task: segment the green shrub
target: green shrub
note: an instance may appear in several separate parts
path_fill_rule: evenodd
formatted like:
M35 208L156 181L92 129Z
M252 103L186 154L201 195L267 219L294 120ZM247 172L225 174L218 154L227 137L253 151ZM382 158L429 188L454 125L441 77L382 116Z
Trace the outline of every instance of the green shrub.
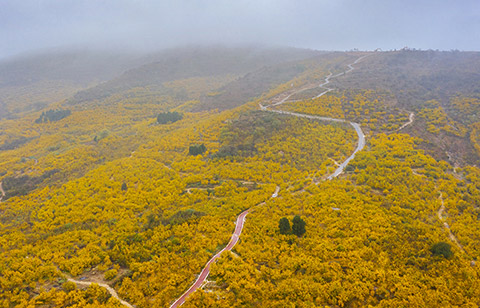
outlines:
M445 258L449 259L453 256L453 252L451 250L451 245L447 243L443 242L439 242L432 246L431 251L434 257L435 256L442 256Z
M157 117L157 123L162 124L172 123L181 120L183 117L183 115L177 112L166 112L159 114Z

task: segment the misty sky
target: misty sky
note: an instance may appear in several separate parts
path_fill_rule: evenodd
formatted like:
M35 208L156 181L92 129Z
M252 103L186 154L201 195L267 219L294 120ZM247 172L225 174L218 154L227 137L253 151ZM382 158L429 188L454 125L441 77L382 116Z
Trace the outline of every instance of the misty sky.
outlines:
M366 50L381 48L385 50L401 48L407 46L420 49L463 50L480 50L480 0L334 0L156 0L0 0L0 58L30 51L60 47L81 47L133 49L149 51L178 45L201 44L255 44L302 47L323 50L349 50L355 48Z

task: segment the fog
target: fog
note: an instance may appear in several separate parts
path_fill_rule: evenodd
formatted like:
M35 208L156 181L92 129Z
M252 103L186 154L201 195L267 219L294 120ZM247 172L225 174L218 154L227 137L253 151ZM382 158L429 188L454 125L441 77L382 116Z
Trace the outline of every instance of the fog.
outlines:
M80 0L0 0L0 57L8 57L16 54L52 48L79 47L141 51L149 51L181 45L202 44L291 46L323 50L348 50L352 49L369 50L380 48L384 50L397 49L406 46L419 49L462 50L480 50L480 0L448 0L434 1L410 0L396 1L374 0L248 0L223 1L219 0Z

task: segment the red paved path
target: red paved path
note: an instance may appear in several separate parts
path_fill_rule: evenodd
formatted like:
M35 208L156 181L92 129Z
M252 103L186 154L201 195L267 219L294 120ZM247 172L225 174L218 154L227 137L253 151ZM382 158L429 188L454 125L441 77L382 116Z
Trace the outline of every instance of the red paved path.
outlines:
M246 215L248 214L251 209L248 209L240 214L237 218L234 232L227 246L211 258L207 263L203 269L193 285L179 298L169 307L174 308L181 306L189 295L194 292L199 288L209 275L210 269L211 264L217 260L224 251L229 251L235 246L238 241L244 225ZM280 190L280 186L277 186L275 191L270 198L277 198ZM258 204L260 205L264 203Z
M250 209L241 213L237 218L235 230L227 246L211 258L201 272L194 284L179 298L169 307L174 308L181 306L189 295L197 290L208 277L210 270L210 266L225 250L230 251L238 241L240 235L244 225L245 217L249 212ZM329 180L337 176L342 172L344 168L354 156L356 152L362 149L365 143L364 135L358 123L350 122L349 123L354 127L357 132L359 139L359 143L354 153L337 169L333 175L329 176ZM325 79L325 82L316 87L322 87L327 90L315 97L319 97L334 89L323 87L330 82L329 80L353 71L355 69L352 65L357 63L368 55L357 58L353 63L348 65L349 70L332 76L331 72ZM344 120L301 114L291 112L287 112L279 110L274 110L274 112L280 113L284 113L296 116L321 119L325 120L341 122L348 122ZM266 108L270 107L280 105L286 102L295 92L290 94L283 99L281 101L270 106L264 106L260 103L259 105L262 111L273 111ZM280 189L277 185L276 190L270 198L276 198ZM300 91L306 90L305 88Z
M240 235L244 224L246 215L249 213L249 210L246 210L239 215L237 219L236 224L235 230L227 246L211 258L201 272L194 284L179 298L169 307L173 308L178 307L184 303L186 298L192 293L196 291L202 284L205 280L209 274L210 270L210 265L217 260L224 251L229 251L235 246L238 241Z

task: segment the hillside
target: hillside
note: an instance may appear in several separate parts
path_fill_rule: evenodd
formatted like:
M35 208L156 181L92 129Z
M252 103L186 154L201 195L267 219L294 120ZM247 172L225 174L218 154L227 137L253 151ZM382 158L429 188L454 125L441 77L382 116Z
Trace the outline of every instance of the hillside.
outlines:
M0 63L0 104L0 118L7 117L13 117L18 113L40 110L50 104L70 97L78 91L114 77L131 67L145 62L140 55L123 53L92 51L85 50L81 51L58 50L47 52L27 54L11 58L3 59Z
M446 160L455 165L461 166L467 164L480 165L475 139L476 125L480 117L480 110L478 81L480 80L480 54L473 52L449 52L404 50L395 52L382 53L366 58L362 67L367 68L357 70L348 75L339 77L334 83L335 88L346 90L357 89L369 89L382 92L387 91L393 95L389 105L416 114L416 120L413 125L407 128L405 132L429 142L421 146L430 154L439 159Z
M287 81L299 73L299 69L286 66L282 63L296 61L311 57L320 53L315 51L296 49L266 49L266 50L250 48L237 49L217 47L193 47L186 49L172 49L149 57L155 60L139 67L127 71L120 76L90 89L77 93L68 103L73 105L87 101L104 99L113 94L124 93L131 89L148 87L163 91L167 91L164 85L165 82L195 78L232 77L240 78L251 72L256 71L260 68L266 68L267 72L262 75L266 80L262 83L269 82L261 88L264 92L270 87ZM271 74L277 75L280 71L286 76L278 76L271 81ZM249 97L243 97L245 101ZM254 94L259 93L258 89Z
M10 307L208 307L443 307L474 307L480 305L480 272L477 261L480 256L480 127L478 53L414 51L382 52L320 52L297 49L212 48L170 50L142 57L142 62L120 72L121 64L97 78L94 70L71 81L65 74L60 80L92 86L80 89L56 82L54 92L44 91L45 103L23 112L9 111L9 119L0 119L0 307ZM41 97L33 88L25 87L25 97ZM15 97L14 92L8 108L14 108L24 94ZM36 73L26 67L18 81ZM42 81L57 78L45 73Z
M0 118L15 117L19 114L38 111L53 103L67 99L73 104L106 98L113 94L120 94L139 87L152 87L164 92L168 90L163 86L164 82L193 78L216 77L240 78L252 71L291 61L296 61L320 54L320 52L291 48L263 49L253 48L191 47L180 49L172 49L154 53L112 52L88 50L56 50L49 52L27 54L2 60L0 66ZM292 79L296 72L290 68L279 67L274 73L283 70L288 74L263 86L260 90L265 90L275 82L280 83ZM271 72L263 75L268 80L271 76ZM184 91L175 94L185 97ZM251 95L259 94L258 90Z

